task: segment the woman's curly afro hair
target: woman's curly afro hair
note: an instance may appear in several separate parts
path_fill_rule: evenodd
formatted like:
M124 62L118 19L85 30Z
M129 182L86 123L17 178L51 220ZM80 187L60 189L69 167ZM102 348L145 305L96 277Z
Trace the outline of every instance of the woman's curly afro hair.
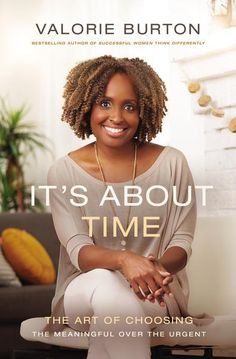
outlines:
M104 96L107 85L112 76L116 73L124 73L128 75L132 81L138 97L138 103L140 123L136 135L138 142L142 143L146 141L151 141L161 129L163 117L165 116L167 109L165 103L167 101L165 84L154 70L145 62L138 58L115 58L111 56L102 56L97 58L88 60L77 64L68 74L63 96L65 100L63 108L62 120L68 122L77 136L83 139L91 135L90 120L91 109L94 103Z

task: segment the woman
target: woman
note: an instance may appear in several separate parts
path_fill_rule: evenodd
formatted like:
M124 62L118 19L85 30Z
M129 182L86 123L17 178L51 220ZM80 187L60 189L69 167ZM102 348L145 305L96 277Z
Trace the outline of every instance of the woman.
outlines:
M65 101L62 119L69 123L77 136L83 139L93 134L96 141L70 153L56 162L49 171L48 183L57 187L51 194L50 202L55 227L61 243L60 259L56 292L52 306L52 316L68 316L70 327L76 330L101 333L90 337L88 359L129 358L134 355L138 358L150 358L150 331L157 326L154 322L148 325L142 318L148 317L185 316L187 312L188 287L184 268L191 252L191 247L196 217L196 209L192 177L183 154L177 150L170 147L164 147L150 142L161 129L162 120L166 112L166 103L165 84L150 66L140 59L117 59L110 56L103 56L79 64L72 69L68 76L64 94ZM131 330L135 333L132 338L128 334ZM128 335L121 337L122 331ZM82 318L90 318L87 322ZM191 196L189 201L189 187Z

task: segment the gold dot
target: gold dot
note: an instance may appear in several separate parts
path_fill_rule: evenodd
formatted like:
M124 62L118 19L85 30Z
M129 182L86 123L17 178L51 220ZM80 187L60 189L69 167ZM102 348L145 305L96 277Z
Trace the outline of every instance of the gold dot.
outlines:
M196 93L198 90L199 92L200 86L201 85L197 82L192 82L190 83L189 83L188 87L188 91L191 93Z
M201 107L205 107L210 103L212 99L211 100L211 96L207 95L203 95L198 99L198 103Z
M235 117L233 118L232 118L228 126L228 127L231 132L236 133L236 117Z
M213 108L211 112L212 115L216 117L223 117L225 113L224 112L223 110L215 108Z

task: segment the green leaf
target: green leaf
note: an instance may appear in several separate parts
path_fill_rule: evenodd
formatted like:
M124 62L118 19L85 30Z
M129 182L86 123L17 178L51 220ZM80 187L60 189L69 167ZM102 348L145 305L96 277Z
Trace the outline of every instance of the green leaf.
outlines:
M2 211L18 211L17 196L17 189L23 193L24 208L29 211L44 211L44 206L37 197L36 200L36 206L31 208L30 199L30 193L29 186L24 184L24 166L27 162L28 155L33 155L36 160L36 150L38 149L52 153L51 148L51 143L45 135L39 133L35 124L31 122L25 121L25 116L28 111L25 105L17 109L12 109L8 107L5 100L0 97L0 182L0 207ZM19 179L22 186L19 189Z

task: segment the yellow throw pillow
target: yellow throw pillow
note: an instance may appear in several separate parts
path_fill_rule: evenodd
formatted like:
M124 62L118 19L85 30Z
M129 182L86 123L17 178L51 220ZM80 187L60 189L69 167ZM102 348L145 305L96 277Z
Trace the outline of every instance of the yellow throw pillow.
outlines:
M20 278L25 280L30 283L35 284L49 284L54 283L55 279L55 270L52 262L47 252L40 242L26 231L14 228L7 228L2 233L2 246L5 256L17 274Z

